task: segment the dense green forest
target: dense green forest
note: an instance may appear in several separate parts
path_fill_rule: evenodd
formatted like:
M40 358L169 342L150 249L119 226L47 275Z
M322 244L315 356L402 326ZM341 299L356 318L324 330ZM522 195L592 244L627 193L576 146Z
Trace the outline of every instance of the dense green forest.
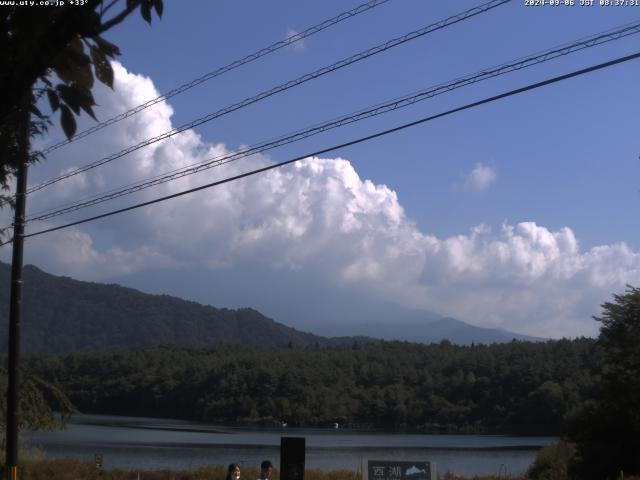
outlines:
M288 344L303 345L315 344L330 345L351 344L351 338L327 338L300 331L277 322L250 308L235 309L217 308L165 295L150 295L125 287L88 282L50 275L33 266L24 267L25 287L23 291L22 350L27 352L64 353L74 351L148 347L171 343L190 346L206 346L221 343L232 343L275 346ZM10 267L0 261L0 312L8 312ZM5 351L7 344L8 322L0 322L0 352ZM358 341L368 341L362 337Z
M225 423L275 425L285 420L289 425L330 425L336 422L346 427L414 429L424 431L558 433L564 416L587 398L591 398L599 375L602 353L593 339L577 339L535 343L515 341L507 344L456 346L446 341L430 345L396 342L330 347L317 346L277 348L229 345L212 348L188 348L171 346L110 352L88 352L57 356L34 355L25 359L29 370L62 388L80 412L169 417Z

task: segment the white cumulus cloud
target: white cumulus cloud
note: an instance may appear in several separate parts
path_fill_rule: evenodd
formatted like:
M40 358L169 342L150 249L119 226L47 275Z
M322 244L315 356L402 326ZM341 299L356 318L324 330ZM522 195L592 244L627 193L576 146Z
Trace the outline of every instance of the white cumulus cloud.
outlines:
M461 234L445 238L420 230L406 214L394 190L361 178L350 162L343 158L308 158L289 167L271 171L101 221L30 239L27 243L27 260L55 273L96 280L162 268L170 270L209 269L218 279L242 265L258 265L280 279L295 274L313 292L316 285L355 289L371 298L383 299L413 308L425 308L481 326L498 327L541 336L570 336L595 333L596 326L590 316L598 312L598 305L629 283L640 284L640 255L622 242L583 250L569 226L554 231L530 221L502 226L496 233L486 225L476 225ZM193 132L185 132L113 162L110 167L93 170L72 184L74 195L87 195L228 153L226 145L209 143ZM51 156L45 167L58 173L171 129L172 107L161 103L90 137L92 142L79 142L72 148ZM99 117L107 118L158 94L150 80L116 65L116 93L98 87ZM214 181L271 162L266 156L257 156L146 190L128 201L143 201ZM62 198L66 187L63 182L33 197L32 209L43 208ZM488 185L496 178L494 169L478 164L470 176L477 188ZM324 290L327 302L331 302L331 291ZM248 288L246 305L253 304ZM31 230L53 224L31 226ZM283 296L283 302L297 301ZM246 283L259 281L248 277Z
M480 163L477 163L470 173L466 177L464 184L465 191L480 191L485 190L493 183L494 183L497 177L497 173L494 167Z

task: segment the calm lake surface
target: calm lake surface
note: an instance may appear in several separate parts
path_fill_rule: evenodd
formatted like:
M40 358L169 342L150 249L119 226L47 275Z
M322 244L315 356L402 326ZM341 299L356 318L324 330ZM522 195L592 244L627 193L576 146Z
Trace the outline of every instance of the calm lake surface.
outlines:
M102 453L104 468L145 469L193 469L205 464L228 464L235 461L242 465L256 467L267 457L278 467L280 438L284 436L306 437L306 467L324 470L359 469L368 459L387 460L422 460L435 462L440 473L448 470L461 475L496 474L505 468L512 474L523 472L530 465L541 446L557 441L557 437L541 437L486 435L434 435L326 429L258 429L238 428L175 420L89 415L75 415L66 430L50 432L23 432L20 437L27 445L37 447L49 458L73 457L93 460L96 453Z

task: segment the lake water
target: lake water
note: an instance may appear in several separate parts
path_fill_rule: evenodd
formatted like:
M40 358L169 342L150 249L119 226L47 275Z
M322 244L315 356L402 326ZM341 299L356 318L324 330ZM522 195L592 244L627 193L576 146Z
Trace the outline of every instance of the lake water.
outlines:
M205 464L217 464L226 465L232 462L255 467L264 459L269 459L278 467L280 438L284 436L306 437L306 467L324 470L347 469L358 470L368 459L385 460L415 460L436 462L438 472L450 471L460 475L497 474L505 469L512 474L524 472L542 446L558 441L556 437L542 437L487 435L436 435L359 431L335 429L300 429L294 428L268 429L238 428L175 420L89 415L75 415L65 430L50 432L22 432L21 438L28 445L37 447L49 458L73 457L93 460L96 453L102 454L104 468L145 469L193 469Z

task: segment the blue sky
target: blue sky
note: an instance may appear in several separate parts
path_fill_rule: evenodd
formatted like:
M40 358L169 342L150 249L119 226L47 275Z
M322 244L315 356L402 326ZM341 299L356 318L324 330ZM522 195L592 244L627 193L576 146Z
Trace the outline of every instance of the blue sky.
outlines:
M395 189L409 216L421 225L448 235L459 233L478 221L497 227L504 221L532 219L553 228L570 224L586 247L622 240L639 249L635 222L629 217L627 207L639 201L637 182L639 170L636 115L637 77L640 63L617 67L478 109L348 150L348 157L362 176ZM320 79L199 129L206 138L233 146L271 137L472 72L639 19L640 7L526 7L520 0ZM134 71L151 76L161 93L218 65L226 64L269 43L359 3L355 2L193 2L187 8L169 0L163 20L149 27L137 18L112 33L124 52L121 62ZM213 81L173 101L178 124L377 44L479 4L475 2L395 1L306 40L302 49L291 49ZM309 143L309 150L487 96L540 79L635 51L640 44L636 36L614 43L445 96L375 122L327 135ZM480 195L462 195L451 185L464 182L464 175L479 162L492 165L500 174L494 187ZM297 146L273 157L286 158L288 153L303 153L307 150Z
M524 333L552 337L596 334L597 327L590 317L611 294L640 281L637 211L639 201L638 86L639 60L470 110L389 136L303 162L296 167L120 217L33 239L27 243L26 260L54 273L101 281L117 281L148 291L174 294L219 306L251 306L295 326L313 328L321 319L303 321L310 296L335 306L330 315L339 317L349 303L383 301L407 308L431 310L481 326L500 327ZM527 6L515 1L225 116L158 146L118 160L95 174L78 176L30 199L32 212L202 159L205 153L233 150L514 59L640 19L640 6ZM259 1L182 2L166 0L164 17L150 27L136 16L104 36L121 47L115 92L97 88L101 120L359 4L354 1ZM480 2L395 0L193 89L137 116L57 151L29 173L32 184L93 160L375 45L473 7ZM387 115L336 130L237 164L105 206L104 210L296 156L639 50L637 35L453 92ZM41 145L53 143L61 134L55 130ZM59 220L82 218L88 210Z

